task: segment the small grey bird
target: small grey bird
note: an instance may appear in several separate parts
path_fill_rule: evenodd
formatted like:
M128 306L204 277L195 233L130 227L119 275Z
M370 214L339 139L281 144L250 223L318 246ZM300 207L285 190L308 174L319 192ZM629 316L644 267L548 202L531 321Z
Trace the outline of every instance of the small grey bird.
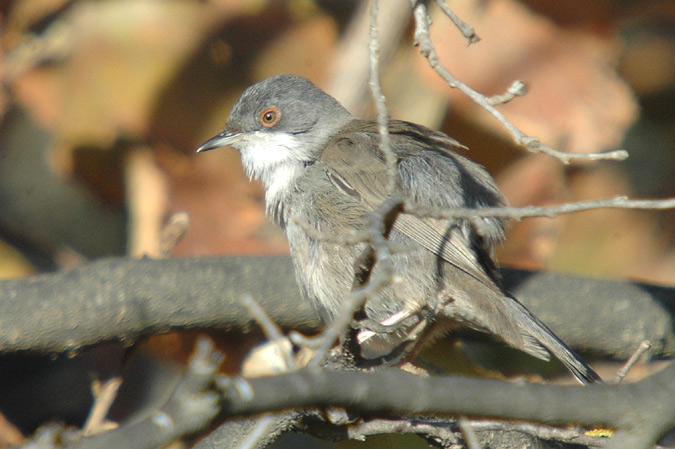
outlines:
M278 75L248 87L234 106L223 132L202 145L198 153L229 145L240 152L243 166L249 178L261 180L266 190L266 213L284 229L289 242L297 279L303 295L315 305L326 321L332 320L340 309L341 302L349 295L355 276L355 263L368 247L366 243L346 245L311 235L344 237L367 228L372 213L387 199L386 186L388 180L385 159L380 151L377 124L373 121L357 120L333 98L304 78L290 75ZM401 342L426 341L434 335L463 326L492 334L512 346L536 357L549 360L549 350L583 383L599 382L600 378L589 366L514 298L504 291L492 258L493 249L504 239L503 223L497 218L484 218L479 234L470 221L421 218L409 213L400 213L395 220L388 238L395 249L391 258L396 281L388 283L367 300L364 310L373 328L362 330L358 340L363 343L389 341L393 347ZM491 176L479 165L454 152L466 148L444 134L413 123L391 120L389 124L391 147L396 156L398 169L397 194L420 206L439 208L469 207L474 208L501 206L506 202ZM376 264L371 275L374 279L382 269ZM396 332L381 332L390 327Z

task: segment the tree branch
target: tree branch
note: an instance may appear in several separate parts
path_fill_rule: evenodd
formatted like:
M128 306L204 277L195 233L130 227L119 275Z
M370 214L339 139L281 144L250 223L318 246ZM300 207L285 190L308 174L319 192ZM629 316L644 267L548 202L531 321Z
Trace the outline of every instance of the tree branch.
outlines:
M196 432L206 426L219 412L217 395L209 388L223 359L223 355L214 350L214 344L209 340L204 338L199 340L188 364L188 371L178 384L166 402L159 408L140 421L130 423L113 430L81 439L78 443L68 446L74 449L92 449L118 447L131 448L146 448L162 446L184 435Z
M508 120L495 108L491 99L477 92L452 75L442 64L430 36L429 29L430 19L423 3L411 0L414 9L415 25L415 39L421 53L428 61L430 65L450 87L459 89L476 103L496 118L512 135L516 143L524 147L529 151L534 153L541 152L557 158L566 164L573 160L624 160L629 156L625 149L599 153L569 153L556 150L540 142L538 138L526 135ZM444 10L449 9L446 4Z
M495 217L519 221L527 217L544 217L553 218L560 215L584 211L606 208L649 210L662 210L675 208L675 197L661 200L631 200L624 196L614 197L615 198L561 204L550 206L530 206L518 207L508 206L477 208L465 208L439 209L423 208L414 204L406 204L406 212L414 212L422 216L443 219L457 219L461 218L474 220L485 217Z
M74 350L103 341L118 340L127 342L154 333L190 328L258 329L250 312L240 301L244 293L254 296L272 320L286 330L317 331L322 324L309 303L302 301L295 280L291 259L287 256L229 256L220 258L146 259L111 258L92 262L69 271L40 275L21 280L0 280L0 352L23 350L58 352ZM648 339L652 344L649 354L653 357L665 357L675 354L675 332L673 322L675 307L675 289L626 281L604 280L563 274L506 269L502 270L506 288L571 346L603 355L626 359L633 353L638 342Z
M383 369L368 373L345 371L334 372L316 368L306 368L296 372L262 379L220 378L217 383L225 396L224 413L235 415L290 408L323 407L338 406L363 414L377 416L426 416L435 414L479 416L510 420L521 420L556 425L574 423L589 427L601 425L622 430L611 444L614 448L625 447L624 441L639 442L638 447L654 444L660 435L667 430L675 418L675 363L667 368L636 384L571 386L543 385L446 376L422 378L397 369ZM244 389L247 395L239 394Z
M34 276L26 279L0 281L0 351L30 350L47 352L76 350L84 346L110 340L131 341L143 336L175 329L195 328L240 329L257 328L252 316L239 300L246 292L257 298L263 308L281 327L305 330L318 329L319 319L309 303L300 301L290 258L286 256L258 257L232 257L223 258L145 259L107 258L82 265L72 270Z

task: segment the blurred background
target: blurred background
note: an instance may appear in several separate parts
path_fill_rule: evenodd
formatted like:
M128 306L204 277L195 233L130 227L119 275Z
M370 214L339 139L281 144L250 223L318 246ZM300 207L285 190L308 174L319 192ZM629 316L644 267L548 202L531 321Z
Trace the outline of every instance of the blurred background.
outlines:
M254 0L19 0L0 3L0 278L14 278L63 269L108 255L161 256L160 234L165 221L175 212L186 211L191 222L173 257L225 254L280 254L289 251L282 233L265 219L262 187L245 179L237 153L229 148L196 156L195 148L222 129L233 103L247 86L269 76L285 72L305 76L340 100L358 118L374 117L367 81L368 2L305 0L270 1ZM445 67L474 89L489 95L502 94L516 78L525 81L530 93L499 108L520 130L564 151L587 152L624 148L631 154L627 161L564 165L548 156L532 155L518 148L494 118L442 82L415 48L409 1L380 1L381 79L391 116L440 129L469 147L468 156L484 165L495 177L512 205L546 205L625 195L638 199L675 196L675 5L672 1L450 0L456 14L473 26L482 40L471 47L433 2L428 2L433 22L431 34ZM538 218L510 224L508 238L498 255L502 264L612 278L631 278L675 286L675 213L600 209L553 219Z
M158 255L158 235L164 221L175 211L187 211L191 226L174 256L238 253L286 253L285 238L263 215L261 187L244 179L236 151L226 149L197 156L194 148L222 129L234 101L246 86L279 72L304 75L342 101L359 118L374 116L367 84L367 12L358 1L190 1L110 0L104 1L27 0L2 3L0 113L0 277L17 277L66 267L109 254ZM638 198L672 196L675 192L675 126L672 106L675 82L675 8L672 2L611 2L460 0L450 3L458 15L475 28L482 41L471 46L431 2L432 37L446 67L470 86L488 95L503 93L516 78L525 81L530 93L500 108L519 128L560 150L585 152L625 147L631 154L627 161L565 166L546 156L530 155L517 148L497 122L460 93L445 86L414 47L408 2L385 2L381 7L381 77L391 116L441 129L471 148L467 155L488 167L513 205L541 205L625 195ZM675 281L673 214L609 210L514 223L499 258L503 263L599 276L630 277L671 284Z

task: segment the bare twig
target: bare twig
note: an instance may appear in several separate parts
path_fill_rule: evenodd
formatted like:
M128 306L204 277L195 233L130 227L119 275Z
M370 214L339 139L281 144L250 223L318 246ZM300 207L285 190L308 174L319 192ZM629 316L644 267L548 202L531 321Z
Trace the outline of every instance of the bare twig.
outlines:
M474 28L461 20L452 10L447 4L445 0L436 0L436 2L440 8L451 20L460 31L464 37L468 40L469 45L476 43L480 41L480 37L476 34Z
M294 218L294 223L301 227L307 234L310 237L314 240L322 242L328 242L340 245L355 245L363 243L368 243L370 236L368 231L358 231L354 229L350 229L348 234L336 235L334 233L324 232L320 231L310 224L304 217L299 216Z
M366 285L351 292L343 303L336 318L324 331L320 337L323 341L312 360L307 364L311 367L319 365L330 348L350 325L355 311L359 309L366 300L391 282L393 266L390 261L391 249L389 248L388 233L386 229L387 216L391 213L392 209L400 206L402 199L395 197L389 197L382 206L372 213L369 218L368 235L369 242L375 253L375 263L380 265L381 273L375 278L371 278Z
M139 421L130 422L113 430L84 438L76 444L68 446L79 449L88 449L118 447L154 447L163 446L181 436L192 433L206 426L218 413L220 408L218 394L210 389L216 378L217 371L225 356L215 350L213 342L205 338L199 339L189 360L186 373L164 404Z
M241 443L237 449L253 449L259 446L260 441L267 435L278 419L277 414L269 413L259 418L255 424L254 428L251 431Z
M186 234L190 224L188 212L182 211L180 212L174 213L164 225L160 234L160 245L159 243L160 255L163 257L168 257L175 247L182 239Z
M637 362L640 358L647 350L651 348L651 343L647 340L643 340L640 344L636 350L621 368L617 373L615 382L618 384L622 382L622 381L629 371Z
M297 364L291 353L291 345L284 346L286 339L281 329L269 316L258 302L250 294L246 294L241 296L241 302L250 312L263 331L266 337L270 341L266 344L274 344L283 358L284 368L288 370L293 369L297 369Z
M652 210L662 210L675 208L675 197L661 200L631 200L623 196L619 196L610 199L594 200L550 206L501 207L477 208L435 209L422 207L415 204L405 203L405 212L414 213L419 216L442 219L466 219L475 220L487 217L495 217L519 221L523 218L530 217L545 217L552 218L562 214L606 208Z
M236 419L229 419L222 423L214 430L198 442L192 449L239 449L243 441L248 439L251 433L257 432L260 416L249 416ZM271 415L275 417L274 423L270 427L268 431L258 442L256 449L265 449L269 447L285 432L290 429L297 420L299 413L292 411L285 411L274 414L266 414L265 417Z
M347 427L347 438L351 440L361 440L368 436L386 434L412 434L425 435L427 439L439 440L444 442L443 447L455 447L460 445L461 433L457 431L457 418L437 416L431 417L418 416L413 419L406 418L396 419L372 419L355 422ZM474 432L480 435L481 432L518 432L542 440L582 445L591 448L596 448L604 447L608 441L607 437L587 435L583 428L567 428L550 426L541 424L515 421L502 421L482 419L464 419L471 427Z
M241 302L250 312L258 324L259 324L268 340L277 340L285 337L280 328L272 320L256 300L251 295L246 294L241 297Z
M368 436L386 434L415 434L431 436L452 444L459 444L461 435L453 424L456 421L452 418L448 418L439 423L437 418L433 420L417 419L412 420L404 418L400 419L394 419L390 417L387 419L378 419L360 420L355 422L347 427L347 438L354 440L361 440Z
M592 210L605 209L667 210L675 208L675 198L670 198L659 200L632 200L624 196L619 196L612 198L578 202L549 206L524 206L520 207L510 206L475 208L432 208L419 205L405 200L404 207L404 213L409 213L421 217L454 220L464 219L473 220L478 229L482 225L481 218L492 217L519 221L524 218L539 217L553 218L559 215ZM369 230L363 231L352 230L347 235L338 235L331 233L319 231L302 218L296 216L295 221L312 239L343 245L354 245L362 243L371 243L372 234Z
M377 0L371 0L370 31L369 56L370 60L370 69L369 84L372 96L376 106L378 130L380 138L379 143L379 148L384 157L387 170L387 180L386 191L388 195L392 195L396 190L398 179L398 174L397 159L391 147L388 125L389 121L389 116L379 81L379 52L380 46L378 38L378 26L377 22L378 12L378 4Z
M590 436L585 434L585 430L578 428L563 428L523 422L486 420L472 419L470 422L473 429L478 432L483 431L517 431L523 433L542 439L584 445L590 447L603 447L607 441L607 437Z
M118 390L122 383L122 377L114 377L104 382L95 381L92 388L94 399L94 403L83 427L82 434L86 436L101 432L110 428L106 423L105 419L111 406L117 395Z
M507 90L507 92L503 94L490 97L487 98L488 103L493 106L497 105L504 104L519 96L523 96L527 93L527 89L524 82L520 80L515 80L512 84Z
M474 430L470 421L466 418L462 418L464 417L458 419L457 423L466 443L467 449L482 449L478 438Z
M307 365L310 366L318 366L321 364L329 350L348 327L352 320L353 313L370 297L375 294L383 287L390 283L390 277L381 277L376 283L372 282L365 288L352 292L342 304L342 306L335 320L331 322L319 336L313 339L303 339L308 342L310 348L316 348L316 352ZM293 338L294 343L299 344L302 340Z
M148 145L138 145L126 154L125 161L125 188L129 215L127 251L129 255L139 257L145 256L158 257L162 255L162 250L160 246L162 229L164 228L164 219L169 205L168 180L166 173L159 168L154 154Z
M439 76L447 82L450 87L458 89L491 114L511 133L516 143L524 147L529 151L535 153L541 152L557 158L566 164L573 160L624 160L629 156L625 150L618 150L600 153L590 153L580 154L563 152L552 148L542 143L535 137L526 135L495 109L490 99L472 89L454 76L443 66L431 40L429 30L430 19L424 4L413 0L415 23L416 23L415 38L421 54L428 60L431 67L437 72Z

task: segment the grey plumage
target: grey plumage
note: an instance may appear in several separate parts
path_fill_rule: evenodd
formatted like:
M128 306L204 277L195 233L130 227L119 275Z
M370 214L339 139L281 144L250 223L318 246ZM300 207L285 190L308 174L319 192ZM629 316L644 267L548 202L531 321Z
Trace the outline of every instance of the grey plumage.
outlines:
M378 148L379 136L375 122L354 119L338 102L305 79L289 75L281 75L263 81L247 89L234 107L224 132L204 144L198 151L229 145L240 151L244 168L249 176L261 180L266 188L267 214L284 228L290 245L298 282L304 297L311 301L328 321L333 319L353 283L355 262L365 249L367 244L346 245L312 238L303 226L307 225L325 235L346 236L353 230L365 230L372 212L386 200L386 163ZM366 302L365 313L374 323L389 323L396 316L399 335L380 336L380 341L423 338L461 325L493 334L512 346L539 358L548 359L550 350L583 383L600 381L597 374L514 298L503 291L492 258L493 248L505 238L502 222L495 218L485 218L478 234L470 222L463 220L452 221L424 218L404 213L397 217L389 238L397 249L392 256L393 267L400 281L385 286ZM407 122L389 121L391 147L397 158L399 194L418 205L439 208L501 206L505 200L490 175L479 165L454 152L463 146L444 134ZM380 269L376 264L372 276L377 276Z

